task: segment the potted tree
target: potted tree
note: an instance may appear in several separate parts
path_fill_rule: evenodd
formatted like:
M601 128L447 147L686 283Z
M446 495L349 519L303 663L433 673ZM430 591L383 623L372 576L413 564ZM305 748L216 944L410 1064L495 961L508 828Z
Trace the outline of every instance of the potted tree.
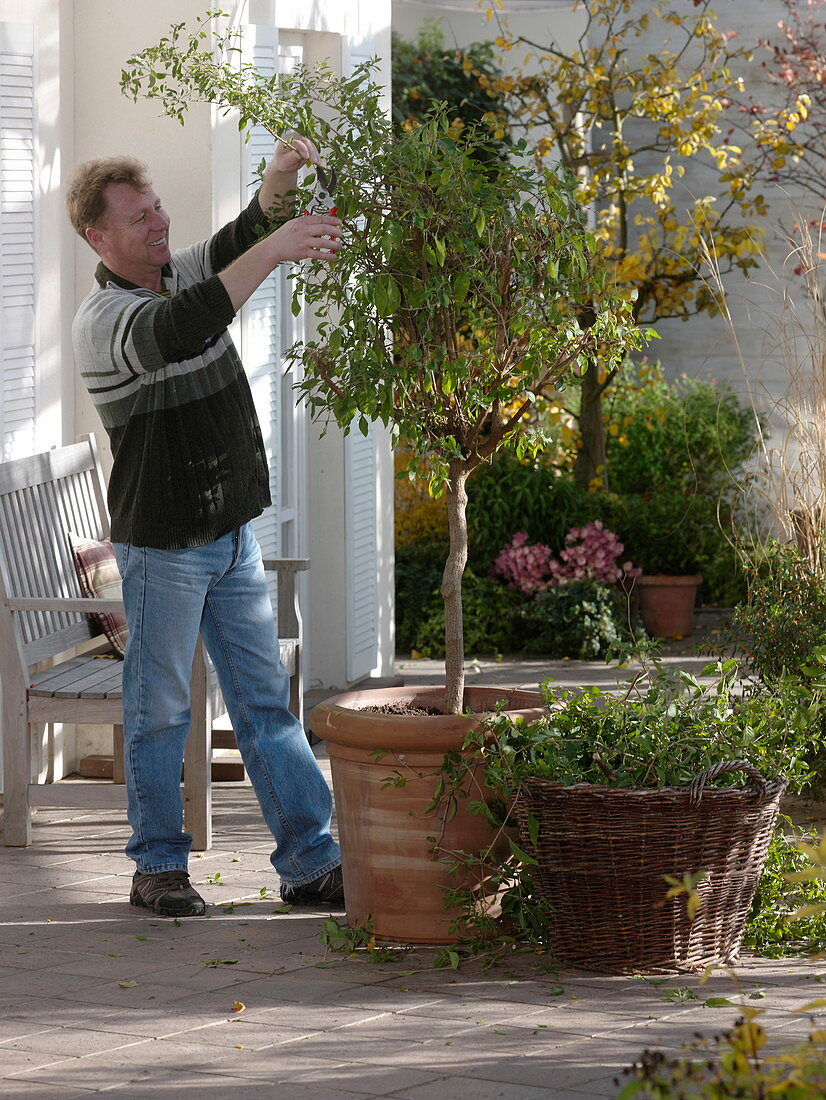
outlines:
M331 756L350 922L371 920L375 933L387 938L436 942L456 937L442 901L447 872L430 853L434 831L447 845L469 846L459 831L470 829L470 845L485 843L480 817L461 811L442 823L426 813L444 753L460 749L466 730L497 704L534 711L540 704L539 694L475 688L465 692L461 585L467 555L466 480L504 446L527 456L542 442L523 429L535 395L567 375L583 371L598 354L609 366L643 341L628 301L614 289L566 176L534 165L518 146L510 158L492 157L487 131L463 129L438 104L419 125L396 136L368 63L342 79L323 65L272 79L226 60L235 45L232 34L209 41L205 23L191 34L178 24L163 41L130 59L121 81L124 92L158 99L165 113L182 120L191 102L206 101L240 114L240 125L262 124L275 136L297 130L312 138L339 179L335 197L348 242L332 265L309 264L294 271L295 310L303 303L319 317L315 336L290 351L303 367L301 394L313 412L331 415L344 430L366 430L371 419L390 425L411 451L408 476L427 478L432 494L446 494L451 542L442 585L446 611L446 683L443 691L352 692L315 709L312 729L326 739ZM311 195L312 179L296 195L300 209ZM578 302L589 302L589 324L583 327Z

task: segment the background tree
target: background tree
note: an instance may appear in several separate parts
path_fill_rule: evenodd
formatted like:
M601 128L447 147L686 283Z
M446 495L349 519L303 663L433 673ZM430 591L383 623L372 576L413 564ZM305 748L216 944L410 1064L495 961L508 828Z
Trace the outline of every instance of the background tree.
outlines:
M788 182L804 189L821 203L826 203L826 0L784 0L787 15L778 25L780 34L778 41L764 41L760 44L770 53L762 63L774 87L782 92L783 102L775 110L756 102L741 105L741 110L754 119L752 126L760 145L770 153L764 170L770 182Z
M467 126L458 140L441 106L415 127L395 136L367 64L341 79L322 66L268 79L251 65L230 63L238 56L236 36L219 37L210 45L208 20L192 34L180 23L158 44L129 59L121 81L125 94L155 98L166 113L182 121L191 102L206 101L240 114L240 124L260 123L275 135L296 126L313 139L340 177L336 197L346 242L333 264L311 263L296 267L294 310L304 302L319 318L315 337L290 351L305 367L301 390L312 411L331 413L346 431L355 426L366 432L371 419L391 425L412 450L411 476L427 477L435 492L445 491L451 543L442 581L446 626L446 713L459 713L464 701L462 582L468 552L466 479L503 447L531 454L542 442L524 431L526 414L539 392L573 371L583 371L599 349L610 366L642 341L626 303L616 292L568 180L515 149L516 156L492 163L482 154L491 142L486 132ZM586 324L575 305L583 301L593 304ZM296 197L301 209L310 194L302 187ZM523 395L514 409L513 394Z
M397 133L416 124L437 103L444 103L453 134L457 135L468 125L486 127L491 137L490 144L479 151L487 156L501 157L510 142L507 108L504 96L494 90L494 84L503 74L494 61L494 48L491 42L474 43L463 49L448 47L438 22L428 19L415 40L410 42L394 32L392 36L392 118Z
M721 273L737 268L746 273L758 264L760 230L748 220L767 211L763 196L752 189L756 171L731 140L726 113L734 96L742 93L743 85L734 68L748 56L744 48L729 48L729 36L719 30L707 0L694 0L692 13L684 16L667 3L655 3L644 11L627 0L581 0L586 26L575 47L565 51L554 41L539 43L511 37L505 28L497 42L504 50L528 46L533 52L523 69L490 82L493 90L507 98L513 123L538 138L536 153L540 159L555 159L577 176L579 201L595 213L595 233L605 259L612 264L616 285L632 300L635 320L651 324L666 318L685 318L715 309L715 298L704 279L702 239L713 238ZM614 375L614 367L595 360L582 377L576 409L581 439L574 473L579 485L606 485L606 453L602 398ZM698 196L679 184L690 161L708 167ZM645 48L656 37L656 53ZM480 72L479 82L486 87L489 78Z

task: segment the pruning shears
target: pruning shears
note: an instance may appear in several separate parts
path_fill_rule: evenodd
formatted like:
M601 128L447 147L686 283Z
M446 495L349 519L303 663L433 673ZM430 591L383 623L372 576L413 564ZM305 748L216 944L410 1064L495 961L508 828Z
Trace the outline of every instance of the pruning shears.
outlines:
M316 164L316 171L315 192L310 204L305 210L304 214L329 214L333 216L337 215L337 207L335 197L335 193L338 177L335 169L325 168Z

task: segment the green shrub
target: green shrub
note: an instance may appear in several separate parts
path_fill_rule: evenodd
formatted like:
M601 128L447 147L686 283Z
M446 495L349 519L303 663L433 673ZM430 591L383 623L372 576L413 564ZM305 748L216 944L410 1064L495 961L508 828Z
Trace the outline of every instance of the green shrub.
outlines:
M606 495L604 512L606 525L619 536L625 547L624 556L647 574L661 573L675 575L699 572L703 575L702 595L705 603L729 607L745 599L746 576L741 554L737 547L731 506L711 497L674 488L665 488L655 493L621 496L613 493Z
M630 639L626 599L608 586L582 581L551 588L535 596L526 595L496 580L478 577L468 570L463 595L464 624L467 654L477 656L519 653L562 659L596 660L605 656L615 643ZM424 657L440 657L444 655L444 610L441 601L434 598L427 609L410 646Z
M518 609L528 598L492 579L479 577L468 568L463 578L463 612L465 639L465 651L468 656L500 654L518 650ZM425 657L443 657L445 653L444 638L445 634L444 605L440 597L431 601L420 619L411 648Z
M395 616L397 649L401 652L408 652L414 648L415 637L432 604L441 601L440 588L445 561L448 549L446 544L419 542L397 547L395 565Z
M741 401L728 384L683 376L674 381L666 381L660 364L643 364L639 367L629 365L619 385L614 383L606 410L609 423L607 458L610 489L620 494L652 492L662 487L677 487L713 497L730 496L739 470L755 449L758 439L758 427L752 409Z
M627 600L622 594L606 585L587 581L575 581L540 593L524 608L522 650L528 655L540 655L558 659L567 658L593 661L603 658L618 643L630 638Z
M485 573L497 555L519 530L527 533L531 542L545 543L557 556L570 529L598 519L619 536L625 547L623 557L648 572L703 573L703 602L728 607L746 598L745 574L734 537L732 505L715 497L668 486L655 493L625 494L585 491L545 462L523 462L505 455L479 471L469 486L468 520L471 534L471 566L479 573Z
M472 563L478 571L485 571L516 532L526 531L531 542L545 542L556 554L563 547L566 533L572 528L602 517L603 502L599 495L580 489L570 478L561 476L554 467L541 461L522 461L510 455L498 456L489 466L480 468L468 483L468 522L470 531Z
M801 881L802 876L811 866L811 862L799 849L796 843L817 844L817 837L813 835L798 837L786 835L793 825L788 817L781 817L777 831L771 840L767 859L749 915L744 942L757 954L768 957L809 954L826 950L826 882L815 878ZM810 915L791 920L790 916L806 905L813 907Z
M817 654L826 646L826 579L813 573L795 547L774 543L769 545L765 559L750 570L747 601L736 607L727 634L727 642L746 655L756 675L766 684L772 684L785 674L808 677L804 670L819 663Z
M491 42L474 43L461 50L446 46L441 28L435 19L427 19L416 41L409 41L394 33L392 37L392 113L395 130L400 133L413 120L419 120L435 102L446 103L450 122L464 126L487 126L494 137L487 154L492 160L501 157L511 142L508 135L507 106L503 95L492 91L492 85L502 72L494 62L494 48Z
M543 683L547 711L532 723L504 714L490 719L489 726L496 734L497 749L486 765L486 778L493 783L497 767L520 780L535 776L566 785L583 782L630 788L686 787L698 774L719 761L745 760L769 779L785 774L793 791L802 791L812 776L804 754L811 722L812 700L794 684L786 681L769 691L743 694L740 685L741 666L734 660L712 664L702 671L704 680L656 661L624 691L595 686L572 689ZM731 786L731 776L722 773L710 785Z
M747 601L735 607L731 621L723 636L723 648L744 655L757 679L770 688L786 679L795 682L815 700L819 699L826 688L826 578L812 572L807 562L793 546L771 543L761 562L750 570ZM821 796L826 788L826 718L814 708L805 753L815 775L811 791Z

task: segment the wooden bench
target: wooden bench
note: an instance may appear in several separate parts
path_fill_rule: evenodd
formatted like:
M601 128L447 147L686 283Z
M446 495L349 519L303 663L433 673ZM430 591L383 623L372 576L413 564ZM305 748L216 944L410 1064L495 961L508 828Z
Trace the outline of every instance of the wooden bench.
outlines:
M0 678L2 685L5 845L22 846L30 844L32 807L123 809L127 806L122 767L122 661L105 654L112 652L89 611L123 611L122 602L83 597L69 549L68 532L98 540L109 537L109 523L103 475L92 435L75 444L0 464ZM186 748L183 788L185 824L197 851L211 847L211 723L224 709L214 672L200 641L194 659L191 689L191 726ZM116 782L65 780L54 774L55 762L45 730L51 723L112 725ZM265 568L277 571L278 623L282 660L291 678L291 710L303 722L301 626L294 575L309 566L307 559L264 559ZM225 747L233 742L225 734L215 738Z

